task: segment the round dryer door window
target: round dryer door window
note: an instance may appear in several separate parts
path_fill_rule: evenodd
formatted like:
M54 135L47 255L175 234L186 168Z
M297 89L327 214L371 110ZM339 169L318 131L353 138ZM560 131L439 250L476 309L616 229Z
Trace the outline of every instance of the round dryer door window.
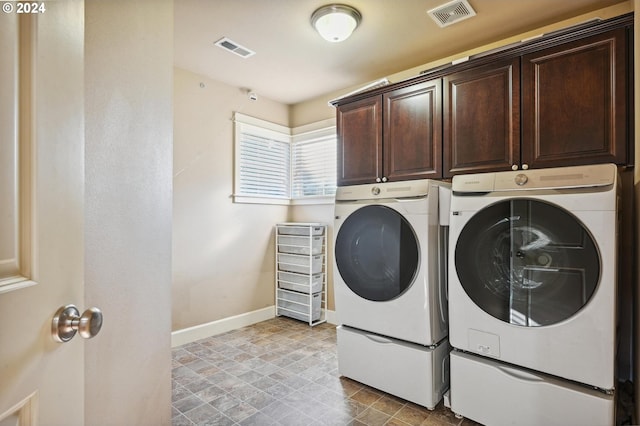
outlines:
M346 218L338 232L335 245L335 258L340 275L348 287L360 297L373 301L387 301L398 297L410 287L417 273L419 262L419 250L416 236L407 220L400 214L389 207L370 205L357 210Z
M590 234L576 217L564 210L546 202L527 199L514 199L497 203L478 212L467 222L458 239L455 250L455 266L462 287L475 304L493 317L515 325L531 327L551 325L570 318L586 305L596 289L600 278L600 260L598 251Z

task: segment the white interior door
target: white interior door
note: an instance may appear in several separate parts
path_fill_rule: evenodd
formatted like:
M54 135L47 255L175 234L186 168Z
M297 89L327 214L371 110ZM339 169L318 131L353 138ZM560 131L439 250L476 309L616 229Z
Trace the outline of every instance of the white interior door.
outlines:
M83 1L67 2L43 2L45 9L36 14L19 14L5 8L16 7L17 3L5 3L0 19L0 425L66 424L79 425L84 423L84 347L91 342L77 336L67 343L57 343L51 337L51 318L60 306L73 303L83 310L83 216L84 132L83 77L84 15Z

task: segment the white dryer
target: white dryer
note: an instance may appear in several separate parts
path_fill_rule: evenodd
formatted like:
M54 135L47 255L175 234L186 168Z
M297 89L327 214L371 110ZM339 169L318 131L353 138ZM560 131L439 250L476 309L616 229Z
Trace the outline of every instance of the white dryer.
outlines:
M336 196L334 238L334 287L336 310L339 326L337 332L338 365L340 374L433 410L449 386L449 345L447 339L446 269L442 266L446 256L446 235L439 223L439 198L449 198L449 184L428 180L409 181L345 187L338 188Z
M449 188L447 183L430 180L407 181L342 187L337 188L335 208L334 247L334 285L336 312L339 324L422 345L433 345L447 336L447 306L445 290L440 284L442 275L446 273L440 265L443 255L440 246L446 243L440 230L438 204L440 187Z
M533 424L550 421L543 412L556 412L555 422L570 424L605 419L612 421L615 405L612 397L615 381L618 174L615 164L598 165L457 176L453 178L450 221L449 274L450 343L460 351L451 355L451 407L454 412L488 424L504 424L506 415L510 424ZM518 403L514 395L530 396ZM513 401L506 407L501 401ZM484 404L482 411L474 409Z

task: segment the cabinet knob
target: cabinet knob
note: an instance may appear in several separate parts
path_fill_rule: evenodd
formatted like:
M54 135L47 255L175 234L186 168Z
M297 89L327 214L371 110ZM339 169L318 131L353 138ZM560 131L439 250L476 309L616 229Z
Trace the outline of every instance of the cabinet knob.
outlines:
M381 180L378 176L378 178L376 178L376 182L379 183L381 182Z
M528 170L529 166L526 164L522 164L522 169L524 170Z
M386 177L382 177L382 182L387 182L387 178Z
M518 170L518 165L514 164L511 166L512 171L513 170L514 171Z

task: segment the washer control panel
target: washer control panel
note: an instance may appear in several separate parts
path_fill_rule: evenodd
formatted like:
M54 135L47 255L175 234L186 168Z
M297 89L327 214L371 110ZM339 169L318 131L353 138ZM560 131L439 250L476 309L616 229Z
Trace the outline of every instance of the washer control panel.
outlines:
M515 176L514 181L517 184L515 185L521 186L525 185L527 183L528 179L527 175L520 173Z

